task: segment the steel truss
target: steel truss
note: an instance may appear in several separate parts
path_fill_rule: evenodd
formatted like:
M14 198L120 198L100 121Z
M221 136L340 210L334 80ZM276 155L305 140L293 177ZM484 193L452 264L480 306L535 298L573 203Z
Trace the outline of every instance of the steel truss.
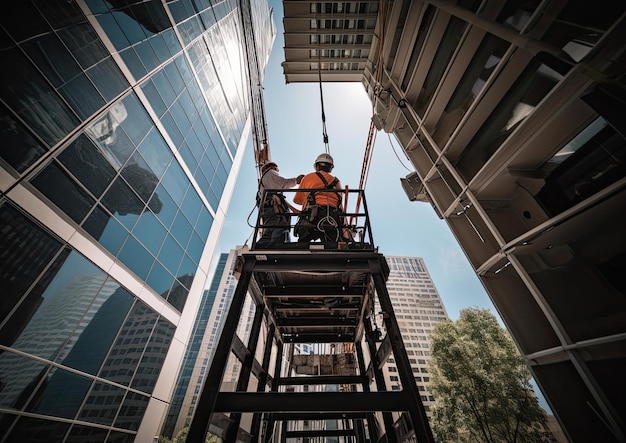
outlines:
M277 251L241 252L236 271L239 278L211 366L201 391L186 442L203 443L208 430L222 437L225 443L246 442L286 442L292 439L324 442L329 437L345 442L404 442L413 435L398 435L394 413L411 424L414 431L413 441L430 443L434 441L415 381L386 286L389 269L384 256L374 251L325 250ZM319 374L299 375L294 373L294 360L304 358L293 355L297 343L329 344L353 350L344 358L355 362L352 371L332 369L340 373ZM251 294L257 307L250 337L246 346L235 334L247 292ZM231 352L242 364L235 392L220 391L220 387ZM394 357L402 387L401 391L386 391L382 368L390 354ZM374 320L374 297L381 309L386 335L382 339ZM334 430L322 425L317 429L304 429L299 425L305 422L325 423L328 419L340 424ZM267 331L261 363L255 358L263 321ZM303 387L334 386L337 392L314 390L304 391ZM250 412L253 418L243 427L241 416ZM270 375L273 345L277 350L273 360L274 372ZM250 387L251 376L257 378L256 389Z

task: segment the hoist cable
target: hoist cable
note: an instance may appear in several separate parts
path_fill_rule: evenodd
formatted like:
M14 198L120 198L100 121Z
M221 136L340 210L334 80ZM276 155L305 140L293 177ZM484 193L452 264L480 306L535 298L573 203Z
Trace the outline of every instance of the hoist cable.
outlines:
M330 154L329 142L328 137L326 126L326 120L324 108L323 91L322 85L321 66L321 34L318 33L318 72L319 84L320 96L321 108L322 130L323 141L325 148L325 152ZM319 31L319 26L317 28Z

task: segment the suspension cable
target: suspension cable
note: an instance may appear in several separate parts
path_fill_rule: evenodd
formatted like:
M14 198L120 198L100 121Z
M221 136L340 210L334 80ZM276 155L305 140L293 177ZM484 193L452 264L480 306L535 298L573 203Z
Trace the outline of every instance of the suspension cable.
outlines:
M325 148L325 152L330 154L329 142L328 137L326 126L326 120L324 108L323 91L322 87L321 64L321 51L322 53L321 44L321 35L319 32L319 25L318 28L318 72L319 84L320 96L321 108L322 130L323 141Z

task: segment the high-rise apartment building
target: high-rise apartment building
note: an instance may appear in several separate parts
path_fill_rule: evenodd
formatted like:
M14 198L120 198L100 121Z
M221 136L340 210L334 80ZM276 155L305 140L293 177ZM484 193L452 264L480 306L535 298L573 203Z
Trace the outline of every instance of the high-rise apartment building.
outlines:
M233 274L237 252L234 248L228 254L222 253L212 278L212 283L203 296L202 307L198 313L188 345L183 364L176 385L176 390L162 434L171 437L190 424L197 405L198 396L203 384L214 354L216 345L222 330L228 309L238 282ZM242 310L242 315L237 330L237 335L242 342L246 343L249 337L256 308L249 296ZM240 368L240 364L234 358L225 369L223 384L236 383Z
M261 75L276 33L267 1L252 1L245 25L237 1L87 1L63 2L27 0L8 7L0 19L2 69L0 85L0 288L0 442L153 441L163 424L194 320L200 305L216 243L233 190L250 127L250 82L244 40L252 36Z
M428 370L431 357L429 347L429 336L436 323L449 319L445 307L422 258L416 257L392 256L385 256L389 266L390 272L387 282L387 287L404 343L421 399L428 414L434 402L434 398L429 390L428 384L430 380ZM383 367L386 385L389 390L400 390L401 386L394 360L391 357ZM378 318L376 323L382 325L382 319Z
M492 300L570 442L606 441L614 442L626 440L626 400L623 374L626 363L626 290L625 275L626 233L622 226L626 208L626 129L623 109L626 101L625 54L626 5L619 2L600 4L578 0L552 1L400 1L390 2L285 2L285 78L289 81L352 81L353 74L330 70L338 60L312 42L332 41L357 32L346 28L345 11L380 4L376 28L366 27L372 40L362 81L374 105L373 121L379 129L394 134L416 171L402 180L410 200L429 202L451 229ZM309 74L293 77L294 62L305 61L296 66ZM300 26L297 33L287 23L296 14ZM295 33L301 41L290 40Z

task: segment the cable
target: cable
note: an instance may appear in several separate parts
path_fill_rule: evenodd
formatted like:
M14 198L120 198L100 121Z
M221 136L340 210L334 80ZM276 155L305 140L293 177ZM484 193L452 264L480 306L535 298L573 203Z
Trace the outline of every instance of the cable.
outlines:
M329 141L326 126L326 120L324 107L323 94L322 82L321 69L321 52L322 54L321 45L321 35L319 32L317 41L318 45L318 71L319 85L320 95L321 109L322 129L323 141L325 148L326 153L330 154ZM319 26L317 28L319 31Z
M398 155L393 144L389 133L388 132L389 142L391 147L396 157L401 165L410 172L413 172L413 170L409 169L402 161Z

